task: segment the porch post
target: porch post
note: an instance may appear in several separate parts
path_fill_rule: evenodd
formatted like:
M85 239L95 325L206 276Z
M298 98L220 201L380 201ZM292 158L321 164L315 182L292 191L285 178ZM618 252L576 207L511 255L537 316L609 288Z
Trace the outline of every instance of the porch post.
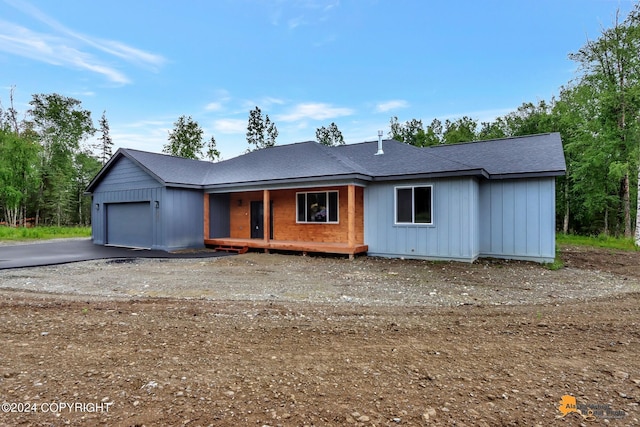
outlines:
M356 243L355 228L356 215L355 212L356 208L355 195L355 185L348 185L348 201L347 199L348 206L347 212L348 232L348 244L350 248L354 248Z
M270 226L270 216L271 212L270 205L270 190L263 190L263 225L264 235L263 237L266 244L270 241L270 234L271 233Z
M204 238L205 240L210 238L210 212L209 193L204 193L204 198L203 196L204 204L203 214L204 216L204 227L203 231L204 233Z

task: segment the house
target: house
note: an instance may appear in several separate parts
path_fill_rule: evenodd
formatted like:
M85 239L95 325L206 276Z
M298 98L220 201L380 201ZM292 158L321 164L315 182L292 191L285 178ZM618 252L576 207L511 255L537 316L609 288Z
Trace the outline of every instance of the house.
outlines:
M330 147L309 141L255 151L217 164L128 149L119 149L90 183L86 191L93 196L92 232L94 244L160 249L170 251L208 246L348 254L367 253L374 256L473 261L479 257L492 257L550 262L555 258L555 179L566 171L561 139L557 133L421 148L390 140Z

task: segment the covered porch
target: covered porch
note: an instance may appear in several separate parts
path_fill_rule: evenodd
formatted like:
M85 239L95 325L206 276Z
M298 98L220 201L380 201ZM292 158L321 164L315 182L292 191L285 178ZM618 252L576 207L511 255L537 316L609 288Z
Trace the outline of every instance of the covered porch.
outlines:
M243 248L252 249L262 249L266 252L273 250L292 251L305 253L319 253L342 254L348 255L351 257L358 254L367 252L368 246L363 244L351 246L343 243L326 243L274 240L244 239L222 238L205 239L205 245L214 248L218 247L221 250L229 250L226 248L232 248L231 250L243 253Z
M366 253L368 248L364 241L363 188L356 185L343 185L339 186L250 191L204 194L204 244L209 247L242 253L249 249L273 250L343 254L347 255L351 258L357 254Z

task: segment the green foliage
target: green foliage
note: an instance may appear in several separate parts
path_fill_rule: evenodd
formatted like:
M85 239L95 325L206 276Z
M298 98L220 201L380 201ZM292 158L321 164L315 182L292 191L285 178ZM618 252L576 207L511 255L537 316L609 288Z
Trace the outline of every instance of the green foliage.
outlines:
M44 240L56 238L66 238L89 237L91 236L91 227L67 227L47 226L27 228L23 227L18 227L16 228L4 226L0 226L0 241L40 240Z
M101 135L99 139L100 143L99 150L100 154L99 155L102 165L106 164L106 163L112 155L112 151L113 143L112 139L110 135L110 130L107 118L106 117L106 111L104 111L102 116L99 122Z
M627 237L631 237L632 231L631 201L633 197L631 189L633 181L637 179L640 129L640 58L638 54L640 50L640 20L638 16L640 4L636 4L634 11L621 23L617 16L612 27L603 30L597 40L590 40L580 49L569 57L578 63L582 71L578 84L590 95L584 104L585 108L581 110L590 112L584 115L583 122L590 131L591 144L581 144L582 151L575 155L578 164L575 171L579 178L586 168L585 163L597 168L602 185L593 189L586 197L590 199L594 198L600 202L597 206L604 217L603 231L608 234L610 222L616 228L613 232L621 232Z
M332 122L328 128L323 127L316 129L316 138L319 143L324 145L331 146L344 145L345 143L343 135L334 122Z
M91 198L84 195L84 191L94 177L102 167L100 160L86 152L76 153L74 160L74 174L73 181L75 186L74 190L75 198L72 203L74 214L74 220L71 222L80 225L89 225L91 220Z
M446 144L450 144L473 141L477 139L476 131L477 125L476 121L466 116L454 121L445 120L444 131L442 135L442 142Z
M6 222L10 225L14 226L18 225L20 213L25 205L28 194L34 192L38 186L37 177L37 169L39 150L38 144L11 131L0 129L0 202Z
M423 147L440 143L438 137L432 134L429 134L424 130L422 120L412 119L403 124L398 122L398 118L394 116L390 120L390 127L389 138L414 146Z
M275 146L278 133L276 125L270 120L269 116L263 117L260 107L256 106L255 109L250 111L248 121L247 131L246 135L249 146L247 152Z
M561 270L564 266L564 264L562 260L558 257L556 257L553 262L548 263L544 263L543 266L549 270L554 271Z
M201 151L203 148L203 131L197 122L193 120L191 116L186 116L182 115L174 124L174 128L169 132L168 143L163 148L163 152L175 156L193 159L198 159L201 155Z
M577 62L581 71L579 78L561 88L559 97L550 101L526 102L513 111L490 122L479 123L469 116L443 122L435 118L425 130L419 118L400 123L397 117L391 117L390 136L397 140L421 147L434 145L511 137L551 132L560 132L564 147L567 170L566 175L557 178L556 211L564 232L631 236L634 217L636 222L636 240L640 245L640 206L638 199L640 144L640 38L640 3L637 3L631 13L621 23L617 18L611 28L604 29L596 40L591 40L569 57Z
M640 250L632 238L625 238L609 236L602 234L595 236L590 236L571 234L557 234L556 239L557 245L562 246L578 245L579 246L588 246L629 251L635 251Z
M76 212L74 208L75 201L79 197L76 184L74 180L76 176L76 155L82 152L81 142L95 133L89 110L81 109L81 101L56 94L38 94L33 96L30 104L32 108L28 112L33 124L33 129L38 138L42 148L39 168L40 182L35 204L35 214L37 218L44 217L57 225L73 223Z
M221 155L220 151L216 148L216 142L214 137L213 135L207 143L206 158L209 160L213 162L217 161L220 159Z

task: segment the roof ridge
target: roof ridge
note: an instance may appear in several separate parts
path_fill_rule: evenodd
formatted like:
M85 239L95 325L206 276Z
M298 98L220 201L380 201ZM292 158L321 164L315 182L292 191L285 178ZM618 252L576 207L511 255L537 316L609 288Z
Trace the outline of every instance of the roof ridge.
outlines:
M326 146L322 144L315 142L323 150L331 157L346 167L350 169L354 172L362 173L371 176L371 172L367 168L360 164L345 157L341 154L338 154L335 148L339 148L341 146Z
M526 138L537 137L559 133L560 132L541 132L541 133L513 136L507 136L500 138L495 138L484 140L477 140L461 142L454 143L448 144L439 144L431 146L425 148L433 148L444 147L457 146L469 144L481 143L498 142L508 140L522 139Z
M432 155L437 158L449 161L466 167L473 168L480 168L484 170L485 169L481 166L473 165L465 163L455 159L449 158L451 157L446 157L433 153L429 153L429 151L435 151L433 150L428 150L431 148L435 148L432 146L430 147L423 147L425 148L425 152ZM456 144L448 144L451 145L458 145Z

